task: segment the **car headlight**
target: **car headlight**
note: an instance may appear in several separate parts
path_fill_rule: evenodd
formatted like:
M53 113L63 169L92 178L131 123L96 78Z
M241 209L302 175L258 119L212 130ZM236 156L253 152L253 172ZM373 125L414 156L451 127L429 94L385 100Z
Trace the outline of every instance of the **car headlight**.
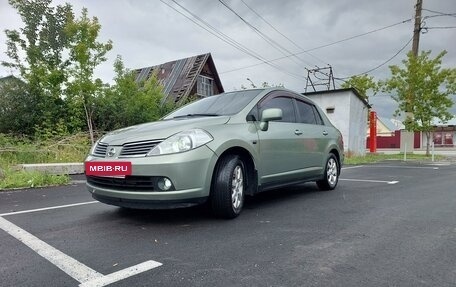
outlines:
M148 156L162 155L166 154L179 153L191 150L206 144L214 139L212 137L208 132L200 129L193 129L181 132L180 132L168 138L153 148L147 155Z

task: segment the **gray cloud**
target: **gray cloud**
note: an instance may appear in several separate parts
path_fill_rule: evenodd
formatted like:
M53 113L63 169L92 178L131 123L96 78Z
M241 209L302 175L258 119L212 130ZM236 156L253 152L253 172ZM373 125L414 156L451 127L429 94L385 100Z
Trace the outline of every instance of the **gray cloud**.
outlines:
M228 45L202 29L158 0L149 1L120 0L107 2L103 1L77 0L71 2L77 12L83 7L87 7L90 15L97 16L102 26L101 39L105 41L109 39L113 40L114 46L108 61L97 70L97 75L107 82L113 77L112 64L117 54L122 55L127 67L135 68L153 65L201 53L211 52L219 72L226 71L259 63L259 61ZM304 49L313 48L401 21L413 17L415 0L398 1L394 0L374 1L344 0L337 1L325 0L320 1L302 0L273 1L253 0L243 0L282 32ZM380 64L395 54L412 37L413 23L409 22L382 31L313 51L312 53L323 61L318 60L304 53L299 55L306 64L287 59L273 62L282 69L299 76L291 76L264 64L230 73L222 73L221 78L226 90L238 89L242 84L249 86L248 77L257 84L264 82L284 84L288 88L301 92L305 86L306 68L331 64L337 77L348 76L366 71ZM176 0L181 4L218 29L268 60L284 56L268 44L216 0L190 1ZM444 60L444 66L456 67L456 29L432 29L421 35L420 50L432 50L435 54L446 48L448 53ZM292 52L299 52L298 48L278 34L254 14L239 0L224 0L248 21ZM3 0L0 4L0 30L20 27L21 21L14 11ZM424 8L449 13L456 13L456 2L452 0L424 1ZM388 64L370 74L379 79L385 79L389 74L388 65L399 64L411 46L411 45ZM374 106L382 113L389 114L394 108L394 102L388 97L377 95ZM445 26L456 26L456 17L433 17L426 20L426 27ZM0 60L6 60L4 53L6 49L4 33L0 33ZM0 68L0 76L8 74L7 70ZM437 15L427 11L423 11L424 16ZM65 2L60 0L53 3L58 4Z

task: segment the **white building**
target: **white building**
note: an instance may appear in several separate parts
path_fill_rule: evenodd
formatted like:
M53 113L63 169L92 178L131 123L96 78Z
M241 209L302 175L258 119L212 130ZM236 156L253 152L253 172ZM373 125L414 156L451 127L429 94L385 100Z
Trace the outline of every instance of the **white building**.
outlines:
M354 89L349 88L347 89L342 89L305 93L303 94L313 100L326 114L331 121L342 133L344 140L344 149L346 155L364 155L366 150L366 128L368 124L368 113L370 106L366 100Z

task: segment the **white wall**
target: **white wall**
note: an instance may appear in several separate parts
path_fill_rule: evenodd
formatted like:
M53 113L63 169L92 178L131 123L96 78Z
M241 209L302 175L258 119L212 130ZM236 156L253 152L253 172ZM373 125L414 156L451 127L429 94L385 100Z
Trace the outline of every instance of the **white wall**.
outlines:
M349 150L354 153L360 155L364 155L366 150L366 139L365 132L368 122L367 123L368 113L368 109L364 103L354 94L350 92L346 92L350 94L350 109L349 136Z

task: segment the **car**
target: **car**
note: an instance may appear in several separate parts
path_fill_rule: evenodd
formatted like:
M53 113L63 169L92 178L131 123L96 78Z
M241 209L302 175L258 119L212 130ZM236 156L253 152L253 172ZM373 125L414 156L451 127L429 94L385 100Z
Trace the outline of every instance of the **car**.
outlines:
M87 187L94 199L107 204L128 208L151 209L177 208L209 203L215 215L225 218L235 218L241 213L246 195L253 195L262 191L314 180L321 190L331 190L336 188L344 158L343 138L340 132L313 101L302 95L283 88L240 90L203 98L180 108L158 121L132 126L108 133L95 143L85 161L86 167Z

